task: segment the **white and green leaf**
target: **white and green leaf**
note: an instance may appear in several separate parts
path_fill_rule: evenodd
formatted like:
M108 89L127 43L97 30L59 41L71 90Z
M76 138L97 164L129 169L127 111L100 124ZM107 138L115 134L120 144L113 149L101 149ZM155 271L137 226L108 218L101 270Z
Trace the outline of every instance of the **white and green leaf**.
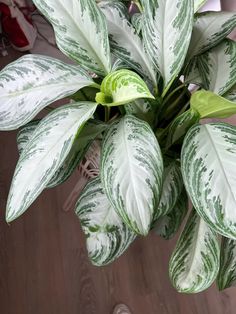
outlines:
M124 70L120 70L113 72L106 76L102 82L101 87L101 92L97 93L96 98L96 102L108 106L116 106L121 105L132 102L137 99L147 98L151 99L155 99L153 95L150 92L145 82L141 78L138 74L129 70L125 69Z
M203 86L203 81L202 76L199 70L198 59L198 57L194 57L191 61L187 66L185 70L184 79L185 84L187 84L191 83L199 86Z
M130 69L130 67L127 63L120 59L115 57L113 57L112 67L111 71L114 72L118 70L125 69Z
M136 236L125 224L112 206L103 190L99 176L98 178L93 179L87 184L80 197L76 205L75 211L81 222L82 228L86 236L86 243L89 257L92 263L97 266L103 266L112 262L122 254L134 240Z
M172 254L169 267L169 274L173 285L177 290L178 292L189 293L197 293L209 288L216 278L219 270L220 258L220 248L217 235L208 225L204 220L199 217L197 213L193 211L190 216L182 233Z
M77 66L70 65L58 60L49 57L38 55L26 55L5 67L0 73L0 130L11 130L16 129L27 123L32 119L45 107L55 101L71 95L83 87L95 84L86 72Z
M155 221L162 216L164 216L170 212L173 208L177 201L180 195L183 188L183 181L179 162L173 159L169 159L165 158L164 163L163 183L161 196L160 201L157 207L157 210L155 211L154 220Z
M178 231L188 211L188 197L184 188L183 189L181 193L173 208L169 213L164 216L160 217L155 224L154 230L156 234L160 235L163 238L167 240L172 238Z
M134 27L137 34L140 35L141 35L142 31L143 23L143 17L142 13L136 13L134 14L133 14L131 18L131 22L133 26Z
M204 89L209 90L217 94L222 95L226 93L231 87L235 85L236 81L236 65L235 61L236 57L236 42L229 39L224 39L219 45L212 49L199 56L197 61L198 63L198 68L202 77L203 85Z
M166 142L166 148L168 148L173 144L174 144L183 139L188 130L195 124L199 122L200 118L200 116L198 112L192 108L185 112L180 115L176 117L170 125Z
M231 116L236 113L236 103L228 100L218 95L208 91L200 90L202 91L198 91L193 94L190 100L191 108L199 113L200 118L226 118Z
M208 0L194 0L194 12L196 13L207 1Z
M193 22L193 17L194 9L192 0L141 0L144 9L143 16L144 21L143 23L142 34L146 48L154 64L163 77L165 90L167 90L172 81L178 76L183 65L187 52L191 37Z
M152 126L154 126L156 119L158 107L156 103L155 104L152 100L144 99L138 99L126 105L125 106L125 110L127 114L131 114L136 116L138 118L147 122Z
M236 128L226 123L214 123L210 124L193 126L189 131L186 136L183 144L181 156L181 163L182 173L186 189L191 200L199 215L217 232L227 237L236 239L236 169L235 165L236 143Z
M64 162L55 173L46 188L52 188L66 181L72 174L76 168L80 163L83 159L87 151L92 143L107 127L107 125L91 119L92 120L87 121L77 138L76 138L70 151Z
M203 53L212 48L221 42L227 35L231 33L236 26L236 12L221 12L211 11L209 12L204 12L196 15L193 28L193 31L187 57L188 60L192 59L195 56Z
M107 19L108 30L110 37L110 43L112 51L114 55L121 59L141 75L149 79L155 87L157 84L157 76L153 64L145 50L142 41L139 36L136 32L135 29L128 19L128 13L127 9L125 5L118 1L103 1L100 7L102 11L105 15Z
M85 68L100 75L105 75L110 72L111 67L110 60L110 51L106 21L105 17L99 9L95 1L91 0L33 0L33 1L37 7L53 26L55 33L57 45L63 53L80 64Z
M220 266L219 273L217 279L217 283L219 290L223 290L230 287L235 287L236 285L236 241L232 239L227 238L223 238L222 240L221 249Z
M120 120L114 122L108 130L104 137L102 148L101 173L101 178L104 189L111 203L125 223L135 232L142 235L147 235L148 233L160 199L162 185L163 167L163 163L160 148L154 133L148 124L131 115L126 115Z
M17 146L19 154L20 156L23 151L33 133L36 129L40 121L41 120L34 120L20 128L17 134Z
M227 91L223 96L224 97L229 100L233 102L236 102L236 83L232 88Z
M106 124L91 119L85 124L82 130L79 135L79 137L75 139L71 149L65 160L59 168L55 173L50 181L47 185L47 188L52 188L66 181L72 174L76 168L82 160L93 141L99 135L107 128ZM19 154L21 154L26 146L37 127L40 121L41 120L35 120L21 128L17 135L17 142Z
M77 136L86 122L93 114L96 108L97 104L89 102L85 103L81 102L61 107L55 110L43 119L35 130L28 143L25 147L18 161L12 182L8 198L6 212L6 218L8 223L23 214L48 184L56 172L64 162L70 151Z

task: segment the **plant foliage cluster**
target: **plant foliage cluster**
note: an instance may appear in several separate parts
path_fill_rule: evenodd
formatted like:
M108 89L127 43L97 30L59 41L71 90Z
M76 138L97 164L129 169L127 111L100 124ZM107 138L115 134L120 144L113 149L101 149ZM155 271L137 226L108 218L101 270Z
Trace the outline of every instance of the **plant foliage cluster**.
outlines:
M44 189L54 187L64 182L79 165L94 139L101 142L100 175L88 183L78 199L75 210L86 236L88 255L93 264L100 266L110 263L119 257L135 239L138 235L145 236L152 230L165 239L169 239L177 233L188 212L188 197L193 204L170 260L169 272L172 283L179 292L194 293L207 289L216 279L220 290L236 284L236 127L222 122L202 123L203 118L226 118L236 113L236 43L227 37L236 25L236 13L224 12L212 12L198 13L199 8L204 4L205 0L143 0L137 1L53 0L34 0L35 4L53 26L59 49L77 64L70 65L43 55L26 55L7 66L0 72L0 130L6 131L20 128L17 138L20 157L14 174L6 208L6 221L11 222L25 212ZM55 101L63 98L69 98L68 103L52 111L41 120L33 120L38 113Z

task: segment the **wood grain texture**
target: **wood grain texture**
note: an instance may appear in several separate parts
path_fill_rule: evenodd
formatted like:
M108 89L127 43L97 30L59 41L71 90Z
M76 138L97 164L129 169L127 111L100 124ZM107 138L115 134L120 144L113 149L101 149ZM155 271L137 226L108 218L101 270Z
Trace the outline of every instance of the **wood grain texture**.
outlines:
M128 304L135 314L235 314L236 302L234 289L219 293L214 286L206 292L195 295L182 295L175 292L170 283L168 276L168 261L176 239L169 241L165 241L153 234L135 241L124 255L111 265L101 268L93 267L88 260L84 237L82 233L79 221L73 211L67 212L62 211L62 206L76 181L75 175L68 182L57 188L45 191L24 215L15 221L9 227L5 222L5 206L11 179L18 156L16 145L16 132L0 132L0 312L6 314L111 314L114 305L121 302Z

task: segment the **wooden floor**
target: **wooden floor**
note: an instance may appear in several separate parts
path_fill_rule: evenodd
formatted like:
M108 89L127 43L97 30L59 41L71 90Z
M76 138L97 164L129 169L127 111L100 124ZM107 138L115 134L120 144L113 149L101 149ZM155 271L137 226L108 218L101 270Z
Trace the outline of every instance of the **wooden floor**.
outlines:
M232 314L236 312L236 290L232 289L219 293L214 286L206 292L196 295L183 295L176 293L169 282L168 273L168 260L175 241L164 242L153 233L146 238L141 238L131 245L126 254L110 266L102 268L93 267L88 261L83 234L82 234L79 221L73 211L67 212L62 212L62 206L76 181L75 175L65 184L55 189L45 191L24 215L9 226L5 222L4 218L6 201L11 179L18 156L16 148L16 132L0 132L0 314L111 314L113 306L120 302L128 304L135 314Z

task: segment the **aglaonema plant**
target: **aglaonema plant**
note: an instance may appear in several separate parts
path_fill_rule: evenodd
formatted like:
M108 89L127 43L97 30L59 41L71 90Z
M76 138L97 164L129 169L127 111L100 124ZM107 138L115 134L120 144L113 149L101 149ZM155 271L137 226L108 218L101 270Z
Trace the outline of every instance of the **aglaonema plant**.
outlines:
M170 260L169 273L173 285L179 292L196 293L208 288L216 279L220 290L236 284L236 127L222 122L202 123L203 118L226 118L236 113L236 43L226 37L236 27L236 13L222 12L196 13L205 1L201 0L152 0L128 1L60 0L34 0L35 4L54 27L58 48L78 65L70 65L49 57L38 55L26 55L4 68L0 75L0 130L6 131L20 128L17 138L20 155L13 178L6 209L6 219L8 224L25 212L44 189L56 186L64 182L80 164L92 142L99 137L101 141L100 175L89 181L78 199L75 210L85 233L89 257L93 264L100 266L110 263L119 257L139 235L146 236L152 230L167 240L177 233L188 212L188 198L193 205ZM53 110L41 120L33 120L36 115L55 101L67 97L69 103Z

